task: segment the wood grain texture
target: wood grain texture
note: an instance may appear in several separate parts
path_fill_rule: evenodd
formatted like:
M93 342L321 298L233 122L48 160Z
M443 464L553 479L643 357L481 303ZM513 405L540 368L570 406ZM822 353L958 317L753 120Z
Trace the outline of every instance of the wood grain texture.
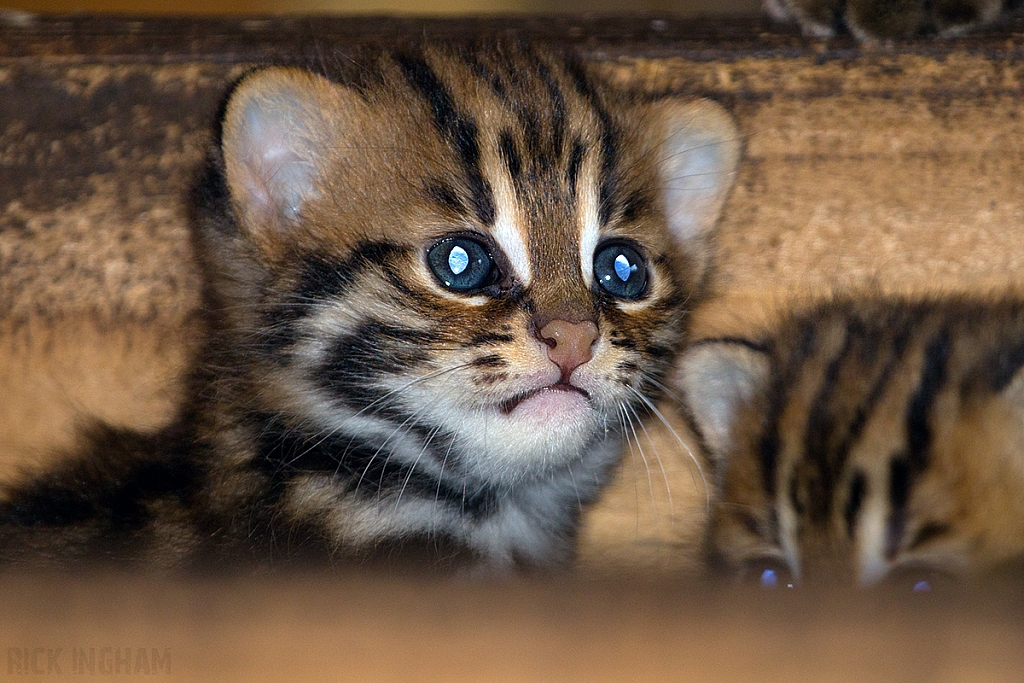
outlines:
M951 683L1019 681L1024 649L1021 592L1014 588L935 595L798 591L767 593L733 587L642 581L627 583L565 579L508 583L432 581L405 577L307 575L258 579L198 579L174 582L118 576L6 578L0 598L0 673L5 680L298 681L308 680L449 682L454 681L688 681L760 683L893 681ZM46 667L50 661L60 668L60 675ZM97 661L89 673L90 650Z

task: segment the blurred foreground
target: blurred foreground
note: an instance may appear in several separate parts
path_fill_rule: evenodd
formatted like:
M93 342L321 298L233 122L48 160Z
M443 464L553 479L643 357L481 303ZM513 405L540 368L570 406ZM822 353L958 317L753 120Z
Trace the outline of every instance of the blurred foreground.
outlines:
M121 575L77 578L10 576L0 579L1 679L24 681L73 679L98 676L165 681L288 681L336 679L358 681L680 681L757 683L815 681L1020 681L1024 663L1024 584L949 593L857 593L799 589L770 591L682 582L646 582L622 577L612 580L536 579L505 582L439 581L343 575L162 581Z

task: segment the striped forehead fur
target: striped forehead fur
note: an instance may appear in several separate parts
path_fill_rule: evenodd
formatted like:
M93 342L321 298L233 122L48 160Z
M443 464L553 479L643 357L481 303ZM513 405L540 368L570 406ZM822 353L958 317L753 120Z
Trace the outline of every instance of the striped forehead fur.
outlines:
M635 188L658 183L649 170L651 159L624 158L624 152L646 143L633 131L624 131L620 119L627 101L605 103L606 96L590 80L582 66L569 58L510 41L488 50L432 47L387 55L379 68L387 76L383 81L363 86L360 92L371 102L386 100L414 114L414 121L429 120L441 146L439 155L449 160L416 180L424 197L451 218L482 228L492 234L522 282L532 283L539 263L549 272L548 282L588 283L594 247L600 230L617 214L629 222L653 208L651 195ZM399 104L390 100L395 91L408 93ZM627 132L634 138L627 146L621 137ZM632 177L617 169L628 163Z

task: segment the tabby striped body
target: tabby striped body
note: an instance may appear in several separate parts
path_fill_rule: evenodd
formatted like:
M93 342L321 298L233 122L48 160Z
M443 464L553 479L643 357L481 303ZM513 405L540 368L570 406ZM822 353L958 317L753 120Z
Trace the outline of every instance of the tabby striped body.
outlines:
M616 95L593 81L576 61L518 44L493 47L425 46L307 69L272 67L244 77L227 100L220 143L197 190L196 246L206 279L209 338L183 417L156 437L99 430L90 448L9 491L0 527L0 552L7 559L107 556L176 566L207 558L341 557L422 544L437 560L462 555L499 567L552 565L570 557L579 512L597 493L617 461L622 420L649 402L683 340L688 309L704 290L710 234L737 160L737 140L729 118L711 103L675 100L647 103Z
M878 297L835 299L787 317L769 331L738 336L711 331L684 355L680 377L690 412L715 465L717 485L708 541L713 557L740 573L779 564L798 580L835 579L865 584L928 573L973 574L1024 557L1024 299L1009 296L1001 298L946 297L920 300Z

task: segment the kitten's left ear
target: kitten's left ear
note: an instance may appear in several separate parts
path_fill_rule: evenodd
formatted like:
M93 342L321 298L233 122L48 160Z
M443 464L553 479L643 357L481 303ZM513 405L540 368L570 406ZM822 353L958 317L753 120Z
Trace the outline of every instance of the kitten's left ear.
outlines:
M741 149L739 134L732 118L719 104L706 100L670 100L657 103L661 126L661 158L659 171L662 183L662 199L671 232L684 245L703 242L715 225L734 180Z
M720 461L728 456L732 449L736 422L742 406L767 389L770 373L770 359L765 351L737 340L704 340L693 345L682 355L676 380L682 391L687 408L711 453L705 454L713 461Z
M221 144L225 162L226 177L237 210L247 232L263 244L275 241L295 224L305 203L317 196L320 180L327 162L327 141L338 134L336 116L345 109L346 99L343 89L324 78L295 68L271 67L247 76L238 84L228 100L224 118Z

